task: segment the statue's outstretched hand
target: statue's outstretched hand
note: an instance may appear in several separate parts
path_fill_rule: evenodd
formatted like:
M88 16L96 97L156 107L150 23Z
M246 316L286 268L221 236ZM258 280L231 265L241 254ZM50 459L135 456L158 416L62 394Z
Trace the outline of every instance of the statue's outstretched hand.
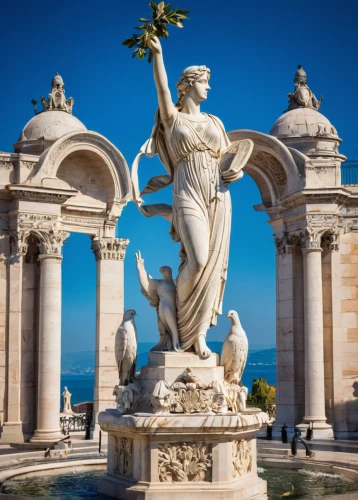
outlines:
M148 39L148 45L150 49L153 54L161 54L162 52L162 47L158 37L155 36Z
M140 266L144 266L144 260L141 256L141 254L139 250L135 255L136 255L137 267Z

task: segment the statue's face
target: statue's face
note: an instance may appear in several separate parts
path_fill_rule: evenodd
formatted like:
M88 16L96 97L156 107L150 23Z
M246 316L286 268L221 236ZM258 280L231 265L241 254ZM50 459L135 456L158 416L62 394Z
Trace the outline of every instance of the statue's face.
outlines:
M208 92L210 88L208 81L208 74L204 73L189 89L185 97L190 96L193 100L194 102L198 103L206 100L207 98Z

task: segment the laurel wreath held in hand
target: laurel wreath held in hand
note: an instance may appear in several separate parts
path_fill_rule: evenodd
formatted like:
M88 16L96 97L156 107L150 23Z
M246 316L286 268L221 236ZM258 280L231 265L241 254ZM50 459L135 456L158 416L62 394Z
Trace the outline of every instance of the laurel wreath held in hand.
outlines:
M148 53L148 62L150 63L152 59L152 53L148 45L148 41L155 36L159 38L168 38L169 33L166 25L175 25L182 29L184 20L189 18L185 15L190 12L187 10L180 10L176 7L174 10L170 10L171 6L171 3L165 5L163 1L158 4L151 2L149 4L153 11L152 16L152 21L145 18L141 18L138 20L144 24L135 28L137 30L141 31L141 34L133 34L131 38L126 39L122 44L131 48L135 47L132 57L138 56L140 59L144 59Z

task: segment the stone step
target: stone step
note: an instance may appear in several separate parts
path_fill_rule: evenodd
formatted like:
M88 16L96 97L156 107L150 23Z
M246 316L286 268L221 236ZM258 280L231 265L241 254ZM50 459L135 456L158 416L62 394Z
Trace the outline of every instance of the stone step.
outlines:
M290 456L291 454L291 450L287 449L271 448L259 448L258 450L258 454L261 455L267 455L286 456Z

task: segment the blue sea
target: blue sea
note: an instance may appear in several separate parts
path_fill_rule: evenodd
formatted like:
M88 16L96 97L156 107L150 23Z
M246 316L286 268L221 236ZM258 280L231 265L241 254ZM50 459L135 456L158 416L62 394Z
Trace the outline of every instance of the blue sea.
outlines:
M63 387L67 386L72 395L71 402L73 404L86 401L93 401L94 387L94 373L87 373L78 375L61 374L61 394L63 391ZM262 377L267 381L269 385L276 385L276 365L251 365L247 364L243 376L243 384L251 391L253 380ZM138 354L137 363L137 370L148 362L148 351ZM209 345L214 351L219 352L215 347Z

